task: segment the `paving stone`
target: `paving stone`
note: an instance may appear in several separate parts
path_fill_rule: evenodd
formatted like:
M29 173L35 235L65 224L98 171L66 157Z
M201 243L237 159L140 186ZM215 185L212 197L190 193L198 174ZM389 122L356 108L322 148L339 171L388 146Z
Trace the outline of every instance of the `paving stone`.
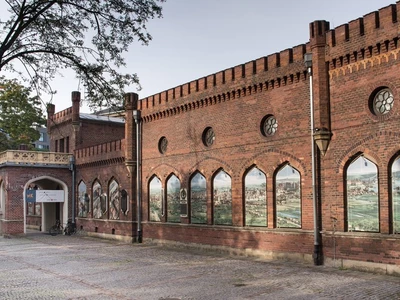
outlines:
M248 258L235 257L209 252L164 247L151 244L126 244L118 242L84 237L58 235L53 237L43 233L29 233L24 237L7 239L0 237L0 299L126 299L155 300L224 299L305 299L400 299L400 277L382 275L281 261L264 261Z

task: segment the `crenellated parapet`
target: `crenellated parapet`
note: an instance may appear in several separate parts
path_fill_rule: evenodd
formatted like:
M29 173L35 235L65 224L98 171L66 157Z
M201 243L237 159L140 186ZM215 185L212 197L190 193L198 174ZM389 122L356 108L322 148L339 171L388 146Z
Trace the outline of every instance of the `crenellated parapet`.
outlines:
M201 107L204 105L211 105L218 102L243 97L250 94L277 88L306 79L306 71L303 60L304 55L309 49L309 44L303 44L242 64L241 64L181 85L157 94L141 99L138 103L138 107L142 112L145 122L164 116L173 115L182 111Z
M72 120L73 111L72 107L70 107L54 114L52 117L52 121L53 125L56 124L60 124Z
M115 141L109 142L97 145L79 149L75 150L74 153L77 165L81 165L91 163L100 163L104 161L118 161L124 158L125 150L125 140L117 140Z
M354 63L361 60L368 59L376 55L380 55L383 53L389 52L398 48L399 38L399 25L398 20L400 13L400 0L396 3L382 8L378 11L372 12L362 17L337 27L327 33L327 50L326 55L330 70Z

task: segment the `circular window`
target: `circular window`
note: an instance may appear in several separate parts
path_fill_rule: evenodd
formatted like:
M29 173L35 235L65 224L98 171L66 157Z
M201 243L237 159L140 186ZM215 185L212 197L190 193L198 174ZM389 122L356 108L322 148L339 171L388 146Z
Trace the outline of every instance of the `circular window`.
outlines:
M205 146L210 147L214 142L215 138L215 134L213 129L211 128L213 127L208 127L204 130L203 134L202 139Z
M161 137L158 144L159 151L162 155L163 154L167 151L168 143L168 139L167 141L166 137Z
M373 107L373 113L376 115L384 115L388 113L393 109L394 99L393 95L390 89L386 88L383 88L378 91L373 98L372 109Z
M269 116L264 117L261 125L261 130L263 135L266 136L273 136L276 132L278 127L278 123L276 119L273 115L269 115Z

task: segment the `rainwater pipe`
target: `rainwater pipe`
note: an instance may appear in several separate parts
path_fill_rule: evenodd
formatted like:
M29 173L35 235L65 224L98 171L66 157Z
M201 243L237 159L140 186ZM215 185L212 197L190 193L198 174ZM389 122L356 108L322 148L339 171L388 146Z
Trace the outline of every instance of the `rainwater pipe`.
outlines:
M75 159L73 155L72 154L69 158L69 169L72 173L72 179L71 194L72 192L71 199L72 197L71 206L72 213L71 216L71 223L74 224L75 224L75 183L76 179L75 168Z
M315 152L314 129L314 118L313 95L313 85L312 62L312 53L306 53L304 56L304 61L309 77L310 101L310 117L311 149L312 175L312 193L313 211L314 233L314 248L313 257L314 265L322 265L322 256L320 244L320 235L318 217L318 204L316 195L316 191L315 160Z
M133 117L135 121L136 127L136 187L137 209L137 242L142 244L142 227L141 220L142 216L141 212L142 208L141 189L141 110L133 110Z

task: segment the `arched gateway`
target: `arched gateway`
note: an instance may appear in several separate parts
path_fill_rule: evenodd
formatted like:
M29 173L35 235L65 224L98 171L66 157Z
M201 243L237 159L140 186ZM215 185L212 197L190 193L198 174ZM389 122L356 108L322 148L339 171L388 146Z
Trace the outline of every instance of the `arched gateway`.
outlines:
M28 181L25 186L23 191L24 207L24 231L25 233L27 228L35 228L47 232L51 226L55 224L56 220L60 220L61 224L66 224L68 217L68 186L60 180L49 176L41 176Z
M55 223L56 219L60 220L62 224L66 223L71 211L71 188L72 184L71 177L71 166L70 159L71 155L63 153L37 152L31 151L7 151L0 153L0 235L19 234L26 233L26 228L35 227L42 231L46 231Z

